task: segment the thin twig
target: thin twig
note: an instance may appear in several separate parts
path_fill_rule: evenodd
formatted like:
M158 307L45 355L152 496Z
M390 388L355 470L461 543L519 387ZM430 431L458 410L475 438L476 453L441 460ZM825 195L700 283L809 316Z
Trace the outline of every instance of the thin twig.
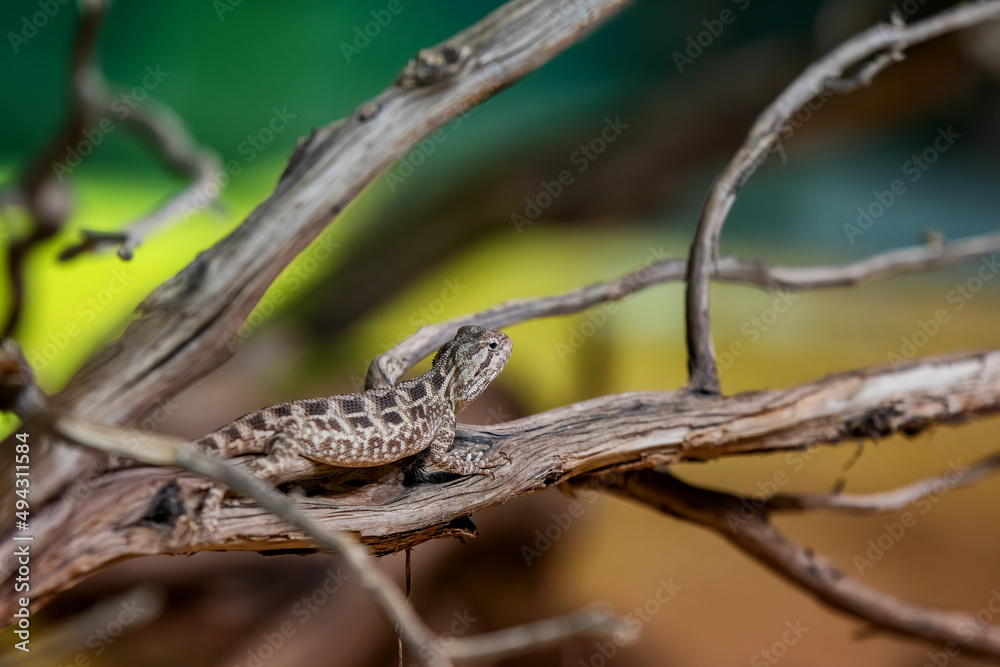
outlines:
M950 489L976 484L982 479L1000 471L1000 451L978 461L971 466L964 467L959 464L946 473L918 481L897 489L880 493L862 494L837 493L833 494L777 494L771 497L764 506L768 511L795 512L820 509L839 510L857 514L871 514L898 510L928 496L939 495Z
M828 605L875 626L900 635L955 648L965 653L1000 658L1000 626L984 624L974 616L917 604L891 596L847 576L823 557L789 540L768 521L766 511L745 512L746 499L689 485L668 474L646 470L615 476L611 483L615 491L667 513L710 529L787 580Z
M485 659L498 660L559 645L569 639L582 636L593 636L601 638L614 639L619 646L630 644L638 638L638 633L623 623L621 618L604 609L597 608L583 610L563 616L471 637L456 639L448 654L456 660L474 660Z
M619 300L648 287L682 279L686 273L686 259L663 261L630 273L616 280L593 284L561 295L508 301L483 311L422 327L413 335L374 359L369 367L366 383L368 388L392 384L411 368L451 338L460 326L471 324L497 329L537 318L576 313L602 303ZM713 266L712 279L766 288L797 291L852 286L899 275L942 268L1000 250L1000 234L988 234L949 242L936 242L880 253L859 261L839 266L777 267L725 256Z
M1 337L11 336L20 322L24 304L24 267L27 256L33 247L58 233L68 217L70 208L70 195L66 186L55 175L51 165L63 158L66 147L76 145L84 136L84 131L93 124L94 118L85 100L85 90L94 65L99 34L108 4L103 0L85 0L80 3L80 17L71 53L69 82L69 107L66 119L56 135L25 169L20 179L17 192L7 193L7 200L24 206L31 220L32 228L26 237L10 243L8 250L8 271L11 293L11 303Z
M135 250L148 235L168 223L212 206L218 200L222 188L214 185L221 167L219 158L215 152L199 147L177 114L169 108L152 100L147 100L143 106L134 109L121 122L146 139L154 151L173 168L190 179L190 183L180 192L140 219L126 224L121 230L112 232L88 230L81 230L82 241L63 250L58 258L65 261L85 252L95 252L114 245L118 246L117 254L124 260L131 259ZM115 95L103 92L103 87L97 87L90 94L93 106L103 114L110 113Z
M945 33L1000 18L1000 0L960 5L908 26L897 22L877 25L852 38L810 66L778 96L758 118L740 149L713 183L702 212L690 254L687 274L686 311L686 331L690 390L718 394L720 387L710 324L709 301L709 284L717 257L722 228L739 190L766 157L776 141L781 130L795 112L822 92L831 82L839 79L846 70L887 49L890 55L877 56L870 66L862 68L861 78L844 88L850 91L867 82L889 64L899 59L899 54L906 48Z
M112 105L119 91L108 83L97 61L97 49L100 30L110 5L110 0L81 0L81 12L70 62L68 115L57 135L25 169L17 190L6 195L4 205L17 202L25 207L32 222L32 228L26 237L10 244L8 248L8 272L12 290L10 311L3 329L3 337L12 335L20 321L23 309L24 263L30 250L39 243L57 234L63 227L70 214L70 196L66 185L52 166L63 159L68 148L73 148L85 138L84 132L113 113ZM147 138L154 150L175 169L191 178L192 182L185 190L134 223L125 223L123 230L112 232L82 231L84 241L63 251L60 257L65 260L87 252L118 244L121 259L131 259L135 249L149 233L183 214L188 214L214 204L220 189L209 187L219 170L220 160L214 152L198 147L178 116L167 108L150 100L142 107L133 109L121 122Z

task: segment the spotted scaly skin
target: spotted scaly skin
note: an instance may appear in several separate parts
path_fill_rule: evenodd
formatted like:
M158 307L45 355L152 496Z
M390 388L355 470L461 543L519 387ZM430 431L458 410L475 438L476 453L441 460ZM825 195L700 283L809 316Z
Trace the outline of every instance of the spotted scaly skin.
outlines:
M455 434L456 414L477 397L500 374L511 354L512 342L505 334L475 326L462 326L453 339L440 348L428 373L412 380L359 393L293 401L252 412L193 442L196 447L207 453L226 458L246 454L265 454L250 461L247 471L274 484L281 483L288 475L321 464L342 467L371 467L394 462L429 449L429 460L442 470L463 475L488 474L509 460L504 454L487 458L459 457L449 453ZM225 489L213 485L202 507L202 522L209 533L214 532Z

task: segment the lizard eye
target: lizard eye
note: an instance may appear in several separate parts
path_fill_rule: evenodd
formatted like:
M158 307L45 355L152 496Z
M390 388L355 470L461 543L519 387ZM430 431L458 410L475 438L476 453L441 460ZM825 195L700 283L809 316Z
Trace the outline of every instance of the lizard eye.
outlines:
M494 349L493 350L497 349L498 345L495 341L489 344L490 349Z

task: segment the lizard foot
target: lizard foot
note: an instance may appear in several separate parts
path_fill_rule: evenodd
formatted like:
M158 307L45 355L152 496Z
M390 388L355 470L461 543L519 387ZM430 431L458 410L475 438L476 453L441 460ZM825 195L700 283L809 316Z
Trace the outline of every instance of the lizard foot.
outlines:
M432 450L430 459L433 464L445 471L465 475L489 475L494 478L493 470L497 469L510 462L510 458L507 454L502 452L496 455L487 457L483 451L449 452L437 453Z
M218 534L219 522L221 514L222 502L226 492L226 488L220 484L211 484L202 503L200 513L201 536L206 540L210 540Z

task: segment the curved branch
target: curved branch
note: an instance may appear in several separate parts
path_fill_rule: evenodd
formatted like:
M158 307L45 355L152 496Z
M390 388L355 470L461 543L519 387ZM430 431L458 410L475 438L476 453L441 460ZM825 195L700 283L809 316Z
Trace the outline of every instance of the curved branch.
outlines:
M85 131L96 126L99 120L111 116L116 97L97 62L98 36L110 4L110 0L87 0L81 3L81 12L71 58L69 87L70 106L68 116L56 137L26 168L18 190L10 200L24 205L35 226L26 238L11 244L8 250L8 268L12 289L11 309L4 327L4 336L10 336L18 325L23 307L23 265L27 254L34 245L55 235L63 226L70 213L70 197L61 172L54 166L61 163L67 150L83 140ZM86 252L118 244L118 255L128 260L146 235L184 213L208 206L218 198L218 188L213 192L208 187L219 170L220 160L214 152L198 147L180 119L173 111L150 100L142 107L133 109L121 122L147 137L155 151L172 167L192 178L190 186L143 218L116 232L97 232L84 230L82 242L63 251L59 258L66 260Z
M881 513L898 510L926 497L940 494L953 488L970 486L991 475L1000 472L1000 451L967 467L957 466L940 475L918 481L897 489L880 493L862 494L837 493L831 494L777 494L768 499L764 509L773 512L793 512L822 509L838 510L859 514Z
M473 323L494 330L537 318L575 313L602 303L619 300L645 288L684 278L687 264L686 260L668 260L634 271L617 280L594 284L560 295L530 299L511 300L480 312L422 327L415 334L373 360L369 368L366 383L367 388L389 385L452 337L460 326ZM899 275L947 267L965 260L1000 251L1000 234L988 234L949 242L936 241L923 245L893 250L840 266L792 267L772 267L761 263L744 261L731 257L723 257L713 266L712 279L773 289L804 290L851 286Z
M829 82L839 80L846 71L874 56L876 65L862 68L863 78L846 87L852 89L868 81L879 71L898 58L898 54L908 47L941 35L1000 17L1000 0L963 4L908 26L898 23L877 25L859 34L810 66L778 96L758 118L740 149L713 183L702 212L690 253L687 275L686 310L686 330L690 389L706 393L718 393L720 389L710 324L709 301L709 283L717 257L722 228L739 190L777 144L779 133L795 112L822 93ZM879 57L880 52L887 51L894 54L892 58Z
M710 529L779 575L830 606L884 629L900 635L919 639L971 654L1000 658L1000 626L983 624L974 616L930 607L898 599L847 576L824 558L786 538L767 519L766 512L741 513L743 499L727 494L693 487L669 475L646 470L617 476L611 484L617 492L669 514Z
M350 472L322 484L322 495L307 496L298 503L305 514L320 525L361 534L361 541L377 554L391 553L437 537L475 534L467 515L596 471L624 470L685 461L699 461L747 453L795 450L838 441L917 432L936 424L957 422L1000 411L1000 351L925 359L898 366L842 373L796 387L724 397L697 395L686 392L637 392L601 397L490 427L460 427L454 447L509 452L513 462L494 478L465 478L439 483L405 484L399 464ZM108 563L139 555L188 553L200 550L281 550L314 548L306 537L253 505L234 498L223 505L217 534L206 544L180 528L183 518L195 515L204 493L184 478L165 470L134 467L114 470L87 481L80 490L88 499L79 503L70 493L52 502L36 525L33 590L40 599L52 596ZM13 586L4 586L0 595L0 615L13 611ZM6 563L14 548L9 540L0 543L0 563ZM171 488L169 512L158 499Z
M498 660L559 645L574 637L595 636L610 639L615 637L620 645L626 645L637 639L637 633L620 618L603 609L583 609L577 612L524 625L479 635L456 639L447 654L456 660Z
M117 245L119 258L130 260L135 250L150 233L182 216L186 217L215 203L221 194L221 187L213 187L221 167L220 159L215 152L199 147L177 114L172 109L148 99L144 106L133 109L121 122L144 137L156 153L174 169L190 178L191 182L180 192L140 219L126 224L121 230L111 232L87 230L81 230L82 241L63 250L58 257L64 261L86 252L93 252ZM115 94L109 94L103 85L94 87L88 94L96 113L111 114Z
M107 0L88 0L80 3L80 17L70 57L69 97L70 101L68 115L56 136L33 160L25 169L16 192L9 194L9 201L25 206L34 226L26 237L11 243L8 248L7 270L11 285L11 306L4 325L2 337L11 336L19 324L23 309L24 281L24 265L28 254L33 247L58 233L69 215L70 197L67 187L54 173L52 164L62 159L66 147L77 144L93 120L92 111L86 103L85 92L95 65L98 38L108 5Z

